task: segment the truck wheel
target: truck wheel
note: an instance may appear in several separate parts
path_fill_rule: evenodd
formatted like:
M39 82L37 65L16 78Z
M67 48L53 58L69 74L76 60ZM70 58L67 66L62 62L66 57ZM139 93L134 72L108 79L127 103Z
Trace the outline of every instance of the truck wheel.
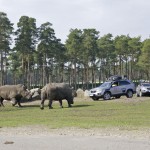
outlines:
M133 93L132 90L128 90L126 94L127 98L132 98L133 97Z
M105 92L103 96L103 99L106 100L110 100L111 98L111 93L109 92Z

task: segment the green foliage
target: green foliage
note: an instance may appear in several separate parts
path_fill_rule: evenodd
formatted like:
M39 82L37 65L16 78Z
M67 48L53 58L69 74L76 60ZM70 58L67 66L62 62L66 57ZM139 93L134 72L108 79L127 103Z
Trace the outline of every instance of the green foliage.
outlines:
M150 39L148 39L143 42L142 52L141 50L141 55L140 55L138 64L141 68L141 70L145 71L149 79L150 79Z
M128 49L128 40L131 38L129 36L121 35L122 36L117 36L114 41L115 43L116 52L120 57L121 55L121 58L126 60L128 56L128 52L129 54Z
M114 74L127 75L129 79L137 79L141 78L145 79L149 79L150 74L149 70L149 39L147 39L143 42L141 42L141 37L133 37L133 38L128 35L122 35L114 37L109 33L101 37L99 35L99 31L93 28L85 29L71 29L65 44L62 44L61 40L57 38L55 34L55 30L52 28L52 24L48 22L41 24L39 28L36 27L36 19L26 16L21 16L17 25L17 29L14 36L15 44L12 51L9 46L11 41L11 37L13 29L13 25L8 19L6 14L0 11L0 41L1 63L1 84L7 83L5 80L10 77L7 77L7 71L10 72L15 80L20 82L21 80L25 83L32 84L38 84L43 85L49 82L67 82L71 84L75 84L80 83L85 84L92 83L92 85L105 80L109 76Z
M36 60L36 64L37 63L39 67L38 66L39 70L42 66L43 70L41 71L42 73L42 83L44 84L52 81L53 80L53 76L55 76L54 72L59 72L58 74L60 75L61 73L57 70L61 70L62 73L63 72L63 68L64 64L65 63L67 59L66 60L65 52L66 50L64 46L60 41L61 40L56 38L54 29L52 28L52 24L48 22L46 22L40 26L38 30L39 36L39 43L37 47L37 51L35 56ZM61 79L61 77L58 78Z
M88 62L91 62L96 60L96 54L98 50L97 43L97 41L99 37L99 32L94 29L83 29L83 36L82 34L83 39L82 43L83 49L81 56L82 61L83 59L83 64L86 65L88 65Z
M132 56L136 57L134 58L137 59L141 51L141 46L142 48L141 41L141 37L133 37L135 38L131 38L128 40L129 52L131 55Z
M18 27L17 31L15 33L17 37L16 37L15 41L15 45L14 49L13 49L16 54L18 58L18 62L20 62L20 66L18 66L19 68L21 67L24 73L27 67L28 63L30 63L30 65L33 65L33 54L35 51L35 47L37 34L36 27L36 20L34 18L30 18L27 16L21 16L17 25ZM15 61L13 62L15 63ZM13 65L15 66L15 64ZM13 56L12 57L13 59Z
M74 60L79 62L79 58L81 54L82 50L82 46L81 48L82 42L82 31L77 29L71 29L70 32L69 36L68 34L68 39L66 40L66 44L65 44L67 51L68 58L72 61L73 60L74 62Z
M3 12L0 12L0 50L2 50L2 49L7 51L11 49L9 47L11 40L11 36L13 32L13 25L7 17L7 14Z
M54 29L50 26L52 26L52 24L48 22L47 22L43 24L42 24L39 29L39 41L40 43L38 45L38 51L39 51L44 54L46 53L51 57L53 57L53 47L56 39Z
M114 52L114 46L112 38L113 37L112 34L109 34L105 35L99 39L98 38L98 42L96 43L98 43L99 53L98 57L101 58L107 58L108 56L111 57Z
M19 51L21 55L22 54L24 55L31 54L32 54L35 49L36 37L37 37L36 24L36 20L34 18L30 18L27 16L22 16L19 21L17 25L18 27L17 31L16 32L17 38L14 40L16 41L15 50Z
M98 40L97 42L99 51L98 50L97 56L99 60L100 65L101 64L100 68L105 70L105 73L108 69L109 71L112 65L113 67L117 61L116 56L114 43L112 42L114 42L112 38L113 37L112 34L109 34L105 35L99 39Z
M0 62L1 66L0 71L1 69L0 76L0 84L3 85L5 81L4 80L4 74L5 76L4 69L5 71L4 66L3 64L5 64L3 63L8 64L7 61L8 54L10 53L10 48L11 36L13 32L13 25L9 20L7 17L7 14L6 14L2 12L0 12Z

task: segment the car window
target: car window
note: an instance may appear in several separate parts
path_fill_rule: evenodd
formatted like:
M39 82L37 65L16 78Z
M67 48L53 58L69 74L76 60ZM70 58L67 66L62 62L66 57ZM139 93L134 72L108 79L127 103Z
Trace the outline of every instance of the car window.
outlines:
M127 81L119 81L119 86L125 85L129 85L130 83Z
M148 87L146 86L150 86L150 84L148 83L144 83L141 85Z
M109 82L105 82L101 85L99 86L102 87L110 87L111 85L111 83Z
M112 85L112 87L117 86L118 86L118 82L114 82Z

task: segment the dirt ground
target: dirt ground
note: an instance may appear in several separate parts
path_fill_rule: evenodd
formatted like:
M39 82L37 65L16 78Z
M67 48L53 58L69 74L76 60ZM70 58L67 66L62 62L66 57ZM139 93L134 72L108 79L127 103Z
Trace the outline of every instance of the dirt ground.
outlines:
M3 135L9 136L14 135L23 135L25 136L36 135L40 136L45 135L56 135L73 136L96 136L113 137L123 137L133 139L149 139L150 141L150 129L136 130L125 130L117 128L109 128L101 129L97 128L93 129L84 129L72 128L54 129L50 129L43 126L37 126L37 125L35 126L15 127L13 128L0 128L0 136Z
M75 128L53 129L49 129L45 127L39 126L25 126L27 127L7 128L1 128L0 131L0 150L34 150L32 149L39 150L46 150L50 149L59 150L100 150L98 149L105 150L149 150L150 148L150 129L138 131L134 130L135 131L120 130L119 128L107 129L79 129Z

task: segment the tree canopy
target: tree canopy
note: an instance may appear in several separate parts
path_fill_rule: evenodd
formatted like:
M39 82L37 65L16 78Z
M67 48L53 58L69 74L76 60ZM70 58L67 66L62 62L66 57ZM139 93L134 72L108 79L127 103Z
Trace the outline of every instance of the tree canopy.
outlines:
M96 86L96 84L106 80L109 76L118 74L121 75L127 75L129 79L133 80L144 79L150 80L150 39L146 39L142 42L140 36L136 37L132 37L129 35L118 35L114 37L111 33L101 36L99 31L93 28L81 29L70 29L69 33L64 44L60 39L56 37L52 23L46 22L37 27L36 23L36 19L28 16L21 16L17 24L17 29L13 33L13 25L8 18L6 13L0 11L0 51L1 57L0 61L1 67L0 73L1 85L6 84L10 84L25 83L28 87L33 86L41 86L50 82L66 82L72 85L76 88L80 87L89 88L88 84L92 82L92 86Z

